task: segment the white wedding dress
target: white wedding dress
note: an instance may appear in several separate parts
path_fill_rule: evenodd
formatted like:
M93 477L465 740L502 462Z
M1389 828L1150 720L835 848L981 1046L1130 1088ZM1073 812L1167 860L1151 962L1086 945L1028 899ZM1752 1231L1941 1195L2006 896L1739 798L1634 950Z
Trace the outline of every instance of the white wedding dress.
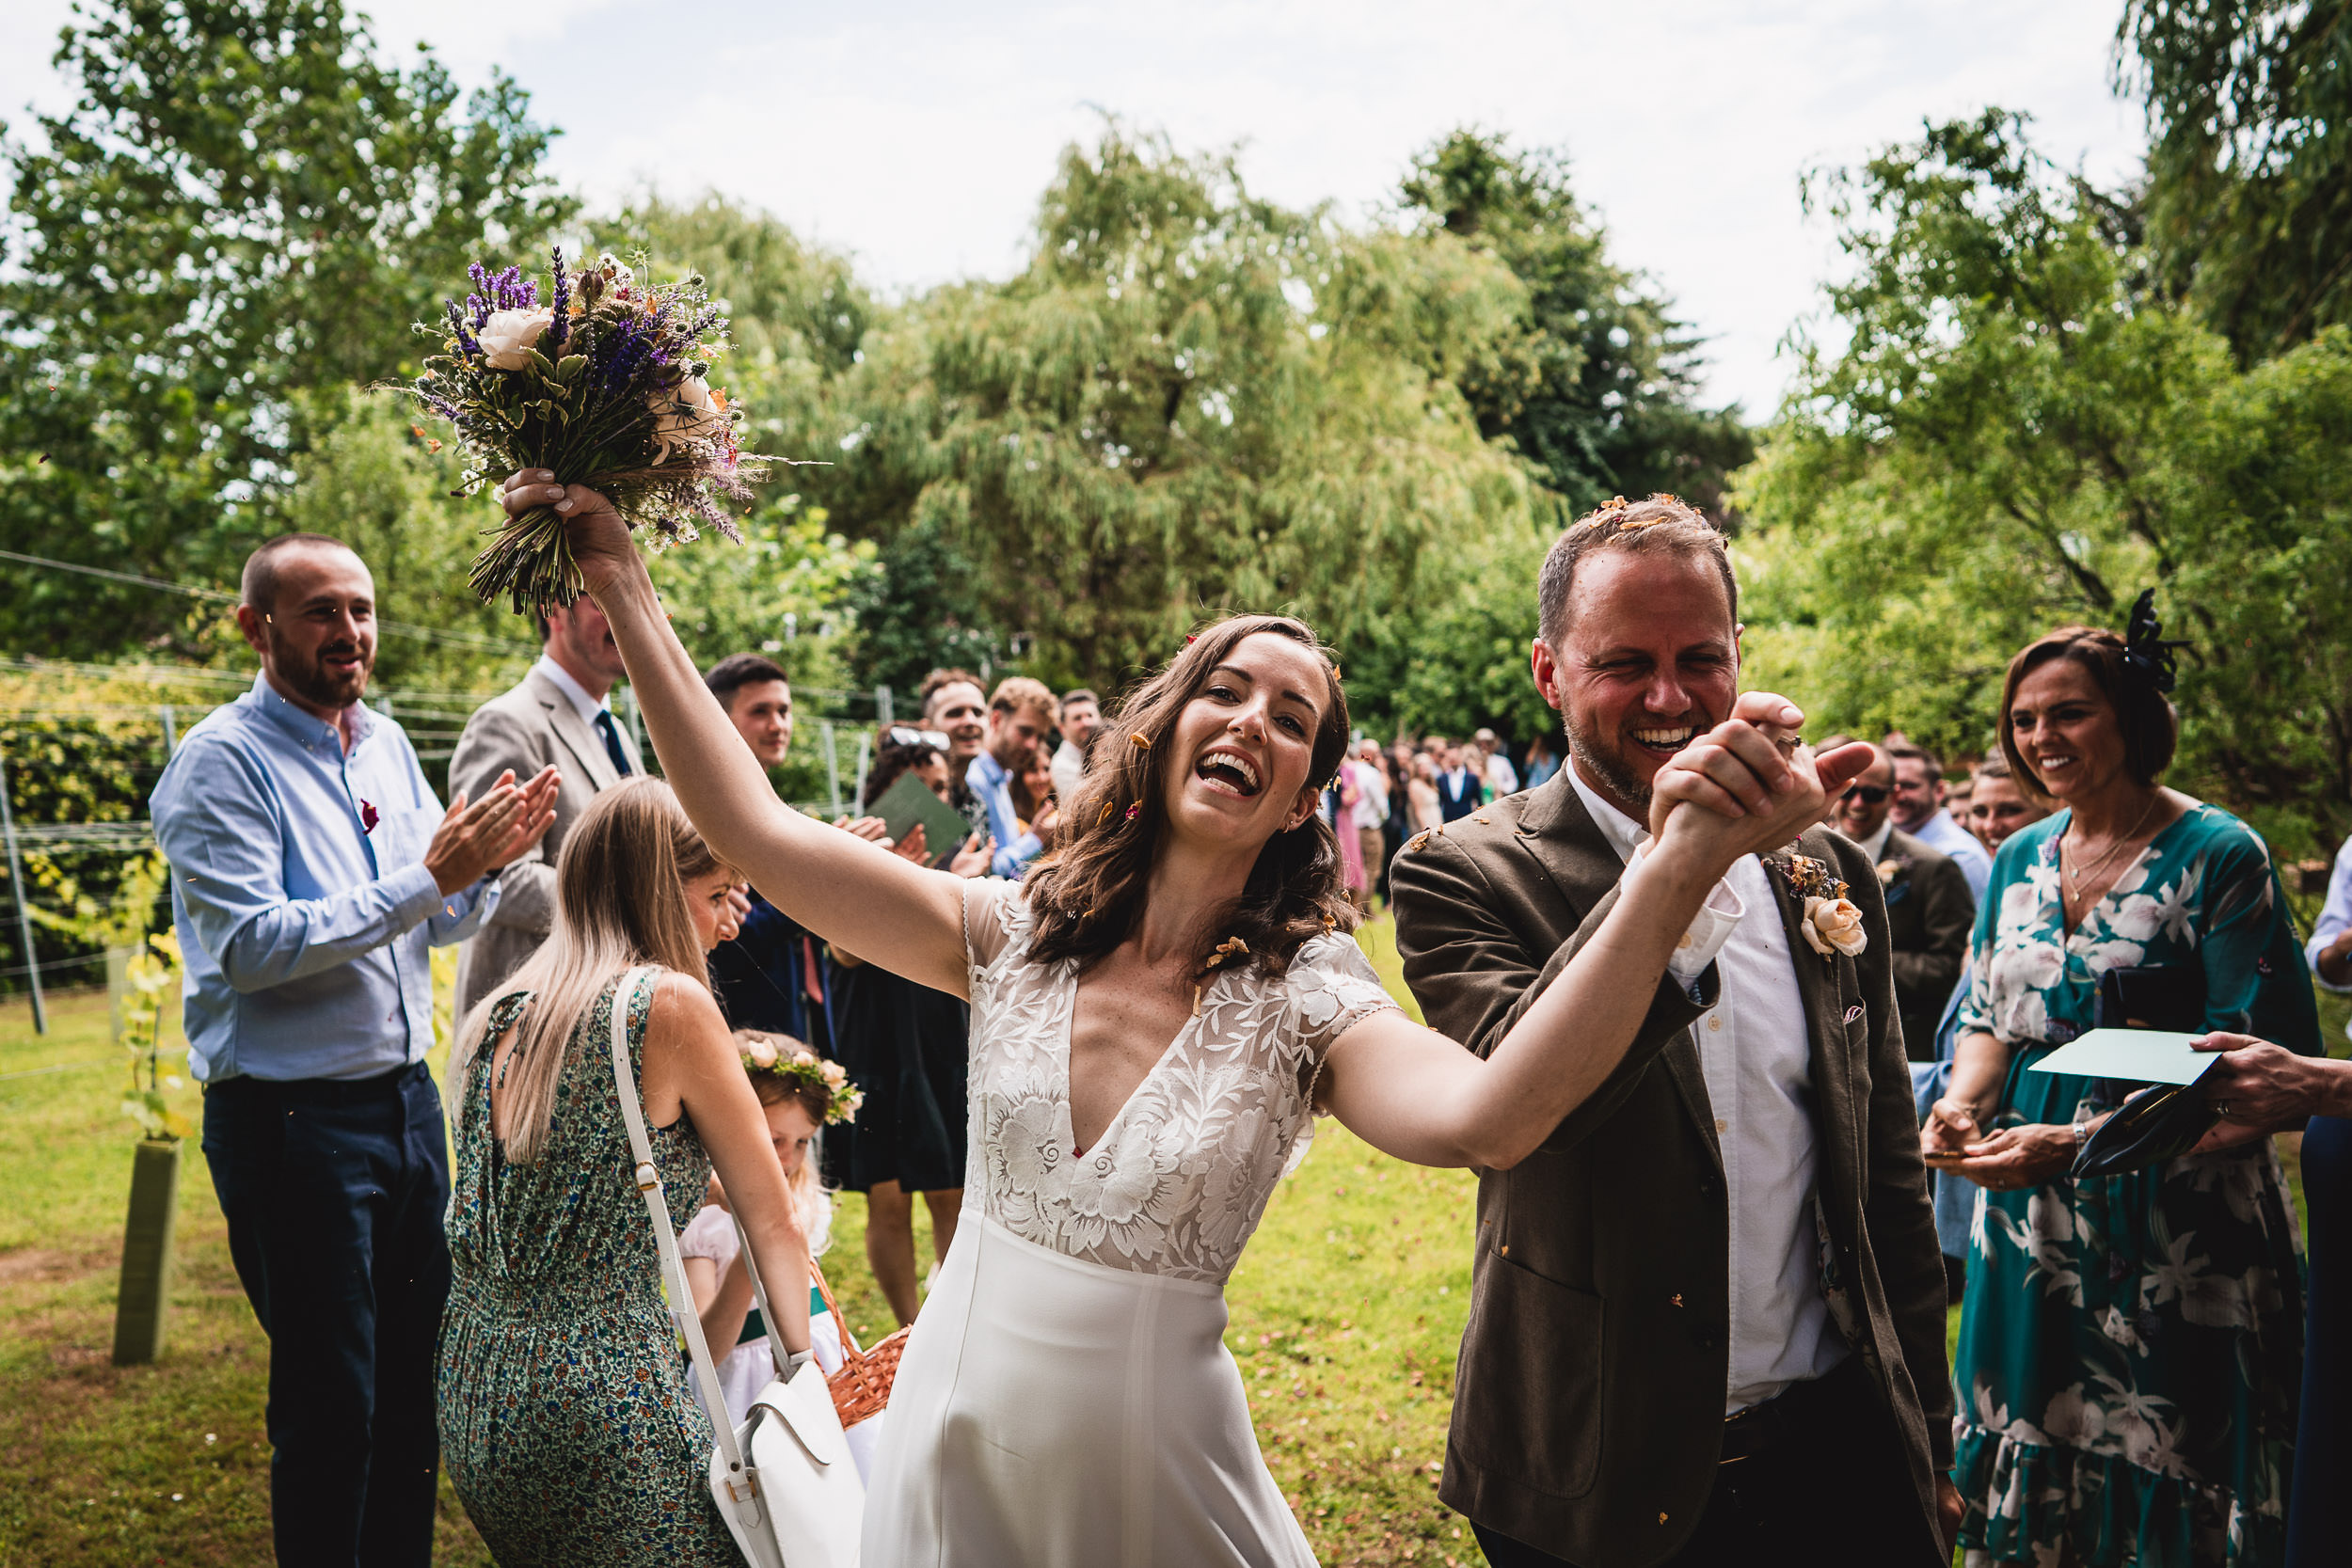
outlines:
M1076 965L1029 961L1030 910L1011 883L967 883L964 922L971 972L970 1132L964 1215L899 1367L866 1511L863 1568L1311 1568L1314 1559L1258 1451L1242 1379L1221 1338L1228 1320L1221 1291L1279 1178L1303 1156L1311 1132L1311 1095L1326 1050L1341 1031L1391 1003L1352 939L1330 934L1307 942L1279 978L1251 968L1213 977L1187 1024L1089 1150L1073 1147L1068 1052Z

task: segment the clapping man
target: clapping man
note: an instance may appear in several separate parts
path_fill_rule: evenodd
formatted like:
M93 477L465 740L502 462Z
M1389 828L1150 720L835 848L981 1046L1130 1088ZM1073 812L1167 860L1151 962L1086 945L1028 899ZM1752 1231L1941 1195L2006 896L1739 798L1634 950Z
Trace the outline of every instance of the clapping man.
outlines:
M1050 769L1056 799L1061 801L1074 800L1095 734L1100 728L1100 706L1095 691L1079 687L1065 693L1061 699L1059 718L1060 743L1053 757Z
M486 998L538 947L551 927L556 899L555 863L569 826L598 793L644 768L634 738L612 712L608 696L627 673L601 610L584 594L568 608L548 610L538 618L543 652L520 683L471 714L461 734L449 768L452 789L478 794L505 770L526 778L552 767L561 776L553 823L541 845L515 866L503 881L501 902L461 951L454 1012L459 1019Z
M1945 806L1947 791L1940 762L1932 753L1899 736L1890 736L1883 749L1891 760L1894 775L1891 815L1897 828L1958 863L1968 885L1972 904L1982 900L1989 881L1992 860L1977 838L1954 820Z
M240 1280L271 1343L267 1407L275 1552L281 1565L427 1564L436 1507L435 1351L451 1269L440 1223L451 1191L441 1101L423 1062L435 1040L428 948L462 940L500 905L499 872L533 849L552 820L556 774L541 768L521 787L504 771L442 811L400 725L361 705L376 648L373 577L347 546L318 534L291 534L268 541L246 562L236 622L262 665L252 689L196 725L165 770L151 801L156 835L172 867L172 910L186 960L183 1009L192 1072L205 1086L202 1144Z
M1945 1284L1927 1199L1877 876L1854 845L1817 828L1785 852L1736 863L1665 973L1625 977L1654 995L1648 1022L1599 1086L1519 1165L1481 1173L1470 1306L1440 1497L1469 1518L1497 1568L1602 1568L1797 1562L1908 1568L1947 1561L1961 1501L1949 1484L1952 1402L1945 1352ZM1664 496L1596 513L1560 537L1540 572L1531 666L1539 690L1562 713L1572 760L1549 783L1414 839L1391 869L1404 973L1433 1026L1483 1053L1498 1042L1598 926L1648 832L1654 775L1695 738L1730 718L1790 731L1801 716L1776 699L1738 697L1737 586L1721 534L1694 509ZM1863 761L1851 747L1819 760L1820 781L1835 794Z

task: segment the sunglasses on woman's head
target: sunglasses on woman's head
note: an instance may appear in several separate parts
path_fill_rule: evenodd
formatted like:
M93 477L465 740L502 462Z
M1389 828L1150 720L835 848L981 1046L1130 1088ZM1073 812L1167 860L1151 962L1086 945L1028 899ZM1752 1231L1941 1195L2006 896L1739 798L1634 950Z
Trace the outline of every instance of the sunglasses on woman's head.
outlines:
M889 744L899 746L926 746L939 750L946 750L950 744L949 736L943 732L894 725L887 732L886 737Z

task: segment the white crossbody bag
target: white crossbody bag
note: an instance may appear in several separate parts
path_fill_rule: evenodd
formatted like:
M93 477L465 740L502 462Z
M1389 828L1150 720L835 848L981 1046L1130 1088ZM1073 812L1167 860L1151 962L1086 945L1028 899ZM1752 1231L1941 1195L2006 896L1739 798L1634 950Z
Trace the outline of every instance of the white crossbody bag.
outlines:
M610 1047L620 1104L636 1164L632 1178L646 1204L660 1253L670 1309L698 1373L699 1396L717 1438L707 1472L711 1494L737 1544L753 1568L858 1568L865 1493L821 1369L804 1353L788 1367L773 1362L782 1339L745 1236L739 1237L742 1255L760 1311L770 1329L772 1374L739 1424L732 1421L693 1303L644 1119L626 1040L628 1005L653 969L630 970L615 989Z

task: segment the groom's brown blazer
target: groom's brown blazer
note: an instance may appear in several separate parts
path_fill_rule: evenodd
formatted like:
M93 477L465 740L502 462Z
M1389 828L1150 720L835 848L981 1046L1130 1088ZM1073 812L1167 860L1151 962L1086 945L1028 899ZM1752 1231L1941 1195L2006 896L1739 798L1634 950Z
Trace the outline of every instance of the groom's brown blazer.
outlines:
M1667 975L1621 1066L1519 1165L1481 1173L1471 1307L1461 1350L1441 1499L1478 1523L1585 1568L1647 1568L1673 1554L1698 1523L1717 1477L1728 1359L1728 1207L1715 1122L1689 1024L1717 999L1712 966L1690 994ZM1821 960L1796 934L1801 906L1780 867L1768 862L1809 1025L1831 1310L1885 1404L1919 1497L1918 1564L1943 1560L1934 1481L1952 1461L1951 1407L1946 1355L1946 1284L1923 1175L1915 1112L1890 980L1887 925L1877 875L1851 842L1819 828L1804 836L1804 852L1836 868L1864 914L1869 942L1861 957ZM1563 770L1549 782L1414 839L1392 864L1392 895L1405 974L1431 1025L1485 1055L1603 920L1623 868Z

